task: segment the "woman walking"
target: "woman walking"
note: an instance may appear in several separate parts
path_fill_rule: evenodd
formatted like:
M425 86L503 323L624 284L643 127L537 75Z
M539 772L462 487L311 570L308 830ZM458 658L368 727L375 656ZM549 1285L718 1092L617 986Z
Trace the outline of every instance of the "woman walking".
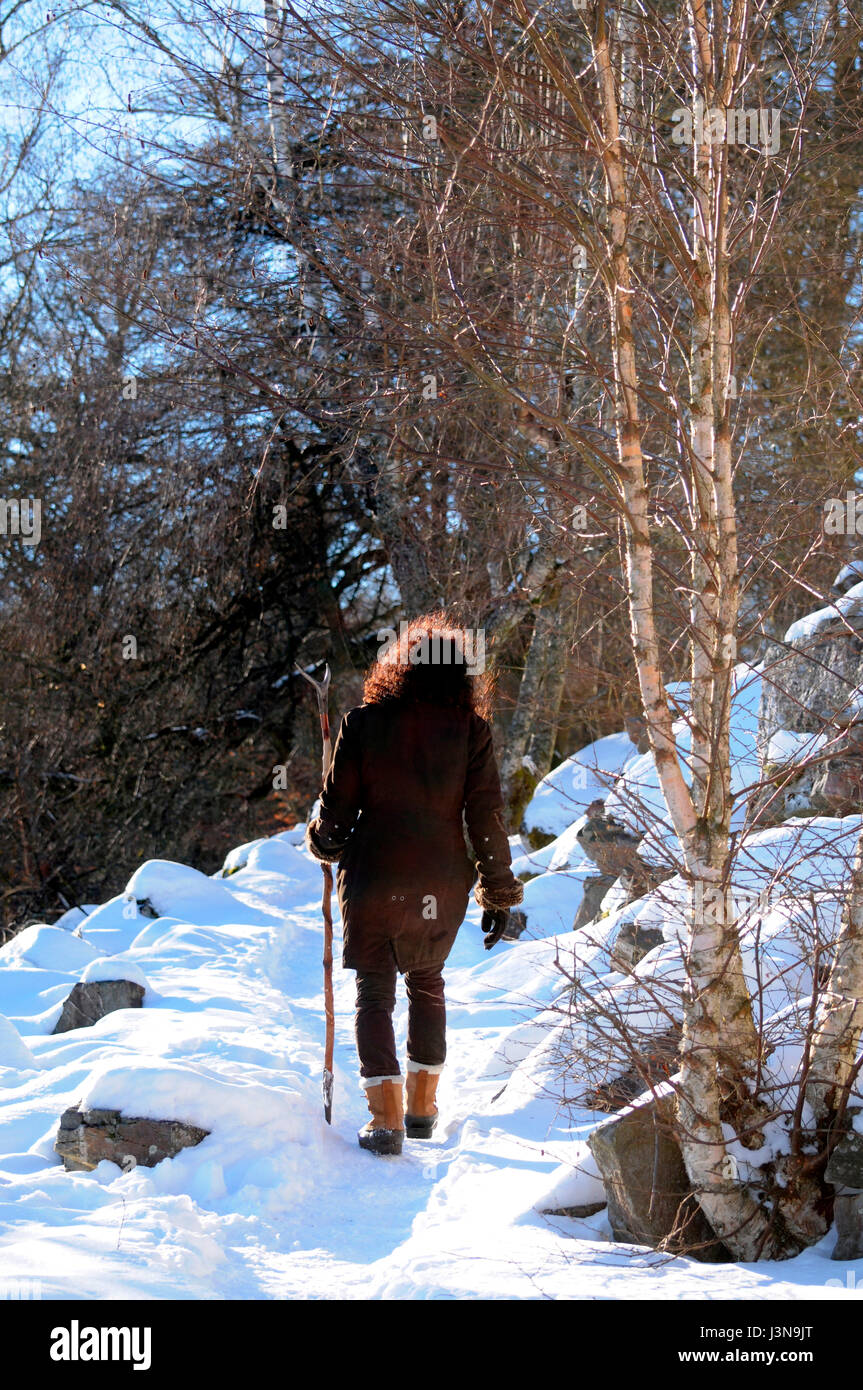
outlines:
M319 816L309 824L305 842L318 860L338 862L337 889L344 930L343 965L357 971L356 1035L361 1081L372 1117L357 1136L362 1147L377 1153L400 1154L404 1137L429 1138L437 1118L436 1088L446 1055L443 967L465 915L473 882L488 949L502 937L509 908L522 901L523 886L513 874L490 727L484 716L486 693L482 678L468 673L461 635L438 614L417 619L387 648L366 677L363 704L343 716L322 794ZM406 1098L392 1024L398 972L405 976L408 1002Z

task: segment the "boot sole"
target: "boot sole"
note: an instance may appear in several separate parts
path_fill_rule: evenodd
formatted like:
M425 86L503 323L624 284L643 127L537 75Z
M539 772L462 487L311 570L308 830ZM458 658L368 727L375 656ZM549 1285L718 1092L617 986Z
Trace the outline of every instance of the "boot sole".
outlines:
M403 1147L404 1131L398 1130L375 1130L368 1134L358 1133L359 1146L363 1149L378 1155L387 1156L396 1156L402 1153Z
M405 1116L405 1133L407 1138L424 1139L430 1138L437 1122L437 1116L429 1117L417 1117Z

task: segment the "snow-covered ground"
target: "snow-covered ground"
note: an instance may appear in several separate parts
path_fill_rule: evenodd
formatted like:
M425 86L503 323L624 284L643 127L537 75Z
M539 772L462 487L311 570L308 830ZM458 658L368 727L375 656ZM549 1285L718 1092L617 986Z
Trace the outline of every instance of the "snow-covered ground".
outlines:
M29 928L0 953L0 1135L0 1285L63 1298L739 1298L854 1297L863 1278L828 1259L834 1236L792 1262L747 1267L706 1265L612 1242L603 1211L585 1220L543 1214L543 1208L589 1204L603 1196L584 1138L599 1116L561 1103L554 1058L564 1016L554 1006L564 982L558 963L571 970L575 937L567 932L483 950L476 909L465 922L448 966L449 1058L440 1089L442 1120L432 1141L407 1141L401 1159L380 1159L359 1150L354 1133L367 1117L357 1079L352 1033L353 974L336 967L336 1082L333 1126L323 1123L320 1094L323 1029L321 981L320 868L305 854L296 830L233 852L227 877L210 879L186 867L155 862L138 869L126 892L81 921L74 912L53 926ZM200 1145L152 1168L124 1172L106 1161L90 1173L66 1173L52 1150L59 1115L80 1100L127 1112L187 1120L212 1131ZM146 984L144 1008L113 1013L92 1027L52 1036L63 999L77 979L124 975ZM404 1043L404 1003L397 1024Z
M598 1019L617 1013L648 1035L680 1015L684 884L676 875L628 906L616 885L606 896L598 922L574 935L570 929L588 876L597 872L576 837L594 798L631 828L651 831L640 852L673 868L677 848L652 763L621 732L595 742L543 778L525 815L526 828L551 841L528 852L514 836L514 869L526 877L524 936L484 952L476 907L470 909L447 966L449 1057L439 1090L441 1120L431 1141L407 1141L401 1158L377 1158L357 1148L356 1131L367 1117L353 1045L353 974L336 966L335 1106L332 1128L323 1122L320 1085L323 1050L321 871L303 848L301 828L231 850L220 875L154 860L135 871L122 896L26 929L0 950L0 1294L64 1298L407 1298L774 1299L856 1297L863 1291L863 1260L845 1267L830 1260L835 1233L791 1262L752 1266L700 1264L612 1241L604 1210L582 1219L550 1214L550 1209L594 1206L605 1196L586 1139L603 1114L584 1108L592 1087L621 1073ZM797 1012L811 987L811 936L833 936L861 819L803 818L741 837L733 881L748 977L761 988L759 1007L775 1049L777 1089L787 1086L800 1062ZM102 1162L94 1172L66 1173L53 1147L61 1113L79 1103L186 1122L210 1131L202 1143L151 1169ZM747 795L759 776L756 740L760 669L740 667L731 711L736 825L742 827ZM144 1007L111 1013L93 1027L51 1034L74 983L123 977L145 987ZM611 943L626 922L662 929L662 940L628 975L618 974ZM688 734L683 716L676 723L682 767L687 767ZM795 755L799 739L779 733L776 756ZM575 1018L567 1004L572 979L581 990ZM404 999L397 1011L398 1038L405 1044Z

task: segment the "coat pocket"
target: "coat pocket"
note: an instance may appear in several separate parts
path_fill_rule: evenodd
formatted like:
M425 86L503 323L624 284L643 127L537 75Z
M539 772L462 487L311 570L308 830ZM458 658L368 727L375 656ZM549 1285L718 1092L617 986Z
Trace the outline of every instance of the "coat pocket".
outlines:
M468 892L457 883L420 897L416 892L404 895L408 906L393 937L393 948L400 971L404 972L408 970L443 963L451 949L468 905Z

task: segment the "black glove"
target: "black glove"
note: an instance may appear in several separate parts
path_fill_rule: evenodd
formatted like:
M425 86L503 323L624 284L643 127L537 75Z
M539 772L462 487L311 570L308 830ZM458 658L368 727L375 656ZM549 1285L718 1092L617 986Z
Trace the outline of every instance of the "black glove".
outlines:
M486 951L491 949L502 937L507 925L509 913L506 909L487 910L482 911L481 928L484 934L484 943Z

